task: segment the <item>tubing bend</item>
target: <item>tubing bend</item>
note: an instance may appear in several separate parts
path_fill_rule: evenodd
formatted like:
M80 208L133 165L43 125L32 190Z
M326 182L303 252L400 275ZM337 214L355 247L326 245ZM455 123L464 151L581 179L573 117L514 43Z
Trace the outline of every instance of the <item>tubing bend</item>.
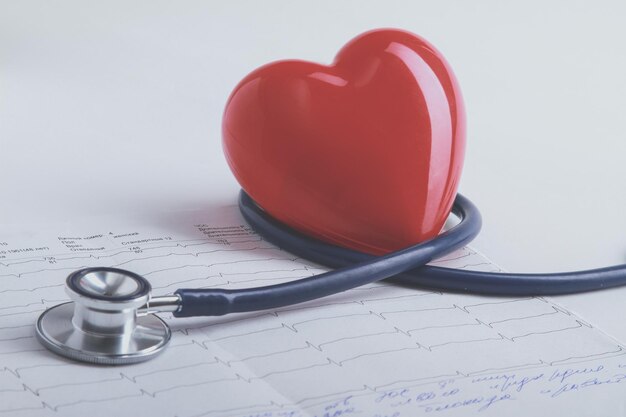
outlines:
M539 296L577 293L626 286L626 264L583 271L533 274L525 273L484 272L461 269L452 269L427 265L400 273L390 278L389 282L417 288L463 293L476 293L484 295L513 296ZM256 231L265 239L279 247L288 249L292 253L302 258L332 268L340 268L374 259L373 255L335 246L309 237L284 227L266 215L247 196L242 195L240 206L243 215ZM480 226L480 216L475 206L461 195L458 195L452 212L461 217L466 215L466 230L477 231ZM437 239L432 245L447 245L445 240ZM471 239L468 233L465 244Z
M175 317L209 316L217 316L235 312L244 312L276 308L308 301L341 292L390 277L421 266L437 258L445 255L467 244L479 233L481 226L481 218L477 208L468 200L458 194L452 212L462 219L460 223L451 229L434 238L402 250L380 257L365 255L358 263L315 276L280 284L254 288L233 290L221 289L178 289L175 294L181 298L181 308L174 313ZM242 189L239 204L243 216L254 229L267 240L274 244L288 242L288 245L279 245L300 256L320 261L320 245L329 246L306 236L278 222L270 217L254 203ZM340 258L343 251L350 252L350 250L333 246Z

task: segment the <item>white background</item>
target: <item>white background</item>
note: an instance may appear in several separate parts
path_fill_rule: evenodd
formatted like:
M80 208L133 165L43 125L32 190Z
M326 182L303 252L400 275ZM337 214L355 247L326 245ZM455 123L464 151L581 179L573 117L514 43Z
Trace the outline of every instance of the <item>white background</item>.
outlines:
M461 190L482 208L485 229L473 245L508 270L533 272L581 269L626 262L626 134L625 130L626 98L626 9L622 1L540 1L508 2L494 1L352 1L88 2L0 1L0 224L65 221L91 215L166 212L170 210L210 209L235 203L238 188L222 156L220 122L227 95L241 78L256 67L274 59L297 58L329 63L340 46L362 31L380 27L404 28L426 37L442 51L452 65L462 88L468 113L468 149ZM556 299L600 327L626 340L624 289Z

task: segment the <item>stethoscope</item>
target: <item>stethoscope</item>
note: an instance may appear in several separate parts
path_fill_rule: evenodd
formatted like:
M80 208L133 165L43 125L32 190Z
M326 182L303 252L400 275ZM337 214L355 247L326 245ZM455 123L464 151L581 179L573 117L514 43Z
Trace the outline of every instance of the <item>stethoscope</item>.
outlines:
M164 350L171 338L171 332L167 324L154 313L169 312L175 317L218 316L232 313L271 309L313 300L387 278L391 282L409 286L456 292L496 295L548 295L583 292L626 285L626 265L577 272L546 274L515 274L459 270L425 265L469 243L481 230L481 217L477 208L465 197L458 194L451 212L461 221L435 238L387 255L378 257L329 244L302 234L274 220L242 190L238 204L243 217L265 240L310 261L338 269L312 277L269 286L237 290L219 289L179 289L173 295L152 297L150 283L141 276L126 270L102 267L81 269L70 274L66 281L66 290L72 301L49 308L39 318L36 325L36 336L44 346L53 352L74 360L105 365L117 365L141 362L154 357Z

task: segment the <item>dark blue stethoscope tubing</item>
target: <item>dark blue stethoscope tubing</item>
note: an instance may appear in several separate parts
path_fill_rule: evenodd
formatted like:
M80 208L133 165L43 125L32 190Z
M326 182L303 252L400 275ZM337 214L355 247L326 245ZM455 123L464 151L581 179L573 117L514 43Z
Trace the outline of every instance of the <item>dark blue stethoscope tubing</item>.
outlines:
M181 299L181 308L173 314L177 317L224 315L230 313L263 310L301 303L334 294L400 274L408 269L416 268L466 245L480 232L482 222L479 210L468 200L459 194L452 209L453 213L461 219L460 223L434 238L402 250L380 257L371 256L356 263L348 262L338 269L310 277L279 284L262 287L235 290L221 289L180 289L175 292ZM244 219L266 240L301 257L323 264L331 264L333 260L332 251L328 251L327 245L306 236L276 221L255 204L253 200L242 190L239 199L239 206Z
M569 294L605 289L626 285L626 264L583 271L536 274L474 271L424 265L398 274L387 280L395 283L445 291L506 296L539 296ZM340 268L375 258L371 255L325 243L308 237L282 226L263 212L249 198L240 199L240 207L245 218L260 235L274 244L313 262L334 268ZM458 195L466 205L470 202L465 197ZM279 232L277 228L284 229Z
M319 298L383 279L401 285L441 291L503 296L540 296L579 293L626 285L626 264L584 271L543 274L526 274L473 271L430 266L426 264L459 248L470 242L480 232L481 218L478 209L466 198L458 194L452 212L461 218L461 223L438 237L403 250L379 257L326 243L298 232L275 220L254 203L243 190L240 195L239 206L244 219L267 241L300 257L325 266L339 269L309 278L271 286L239 290L181 290L177 291L183 302L183 308L175 315L179 317L195 315L218 315L241 311L252 311L280 307Z

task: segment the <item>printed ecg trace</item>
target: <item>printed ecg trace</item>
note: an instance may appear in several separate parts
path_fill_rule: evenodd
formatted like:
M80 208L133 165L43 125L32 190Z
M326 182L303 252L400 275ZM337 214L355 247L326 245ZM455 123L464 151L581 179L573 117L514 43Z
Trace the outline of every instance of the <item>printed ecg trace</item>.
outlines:
M377 283L315 301L269 311L223 316L174 320L170 314L161 315L172 327L174 340L163 355L152 361L131 366L111 367L77 364L49 353L35 340L33 324L44 309L67 299L63 289L65 276L75 269L92 266L108 266L128 269L147 277L157 295L170 293L181 287L204 288L239 288L273 284L315 275L325 271L270 244L252 232L234 211L202 222L181 220L160 225L132 224L104 230L95 227L60 232L44 231L0 240L0 416L121 416L143 414L170 416L259 416L411 416L432 413L500 412L513 401L518 411L523 404L577 398L604 388L624 393L626 365L622 345L555 303L542 298L502 298L449 294ZM497 267L468 247L433 263L449 267L497 271Z

